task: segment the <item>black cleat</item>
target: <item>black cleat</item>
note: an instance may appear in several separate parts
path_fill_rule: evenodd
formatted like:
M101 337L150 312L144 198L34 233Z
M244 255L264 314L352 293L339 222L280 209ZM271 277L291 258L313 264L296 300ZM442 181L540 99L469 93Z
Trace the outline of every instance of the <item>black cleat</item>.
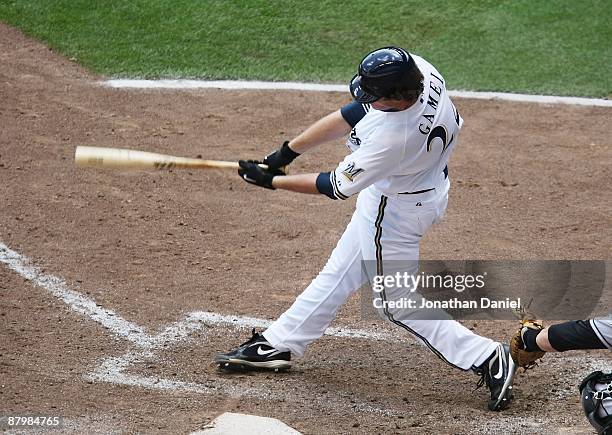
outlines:
M290 352L277 350L261 335L253 329L251 338L236 349L224 354L217 354L214 360L221 369L237 371L244 370L271 370L276 371L289 369L291 366L290 362L291 356Z
M500 344L490 357L479 367L473 371L482 376L476 387L478 389L485 383L491 392L491 398L488 403L488 408L492 411L497 411L505 409L513 399L513 395L512 386L517 367L510 354L509 346Z

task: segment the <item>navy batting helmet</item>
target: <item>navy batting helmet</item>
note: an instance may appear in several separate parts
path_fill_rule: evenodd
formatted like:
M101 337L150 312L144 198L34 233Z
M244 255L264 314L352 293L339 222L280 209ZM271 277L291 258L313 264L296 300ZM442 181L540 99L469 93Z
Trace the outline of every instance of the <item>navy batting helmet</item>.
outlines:
M423 92L423 76L411 55L402 48L390 46L375 50L365 56L359 65L358 72L350 82L350 92L354 99L361 103L372 103L381 98L406 99L415 98Z
M612 435L612 373L606 374L600 371L595 371L587 376L582 382L579 388L581 395L581 401L583 409L591 425L596 429L598 434L605 435Z

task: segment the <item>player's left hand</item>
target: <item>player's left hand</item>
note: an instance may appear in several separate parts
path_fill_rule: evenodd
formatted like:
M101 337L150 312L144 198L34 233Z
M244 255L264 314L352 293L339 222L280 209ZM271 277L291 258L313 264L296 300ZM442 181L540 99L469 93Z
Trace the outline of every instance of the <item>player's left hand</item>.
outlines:
M240 169L238 171L239 175L247 182L258 186L270 189L275 189L272 184L272 181L275 176L283 176L287 174L279 169L265 169L259 166L261 162L253 160L239 160Z
M278 169L283 168L287 166L300 155L300 154L292 150L288 145L290 141L285 141L282 146L278 150L274 151L269 154L264 158L263 163L267 165L273 169Z
M517 366L527 369L532 368L537 365L536 361L544 356L545 352L541 351L527 351L525 348L525 344L523 339L523 335L527 329L537 330L539 331L544 329L542 322L538 320L521 320L519 328L510 341L510 350L511 356Z

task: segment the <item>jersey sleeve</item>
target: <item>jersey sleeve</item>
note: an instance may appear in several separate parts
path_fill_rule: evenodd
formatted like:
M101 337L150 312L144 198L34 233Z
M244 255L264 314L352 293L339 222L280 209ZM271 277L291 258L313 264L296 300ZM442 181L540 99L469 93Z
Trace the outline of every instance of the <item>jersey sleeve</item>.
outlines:
M335 197L343 200L355 194L374 183L392 174L398 163L402 160L404 149L402 145L396 141L390 140L385 141L384 138L379 138L371 143L364 144L356 151L348 155L337 167L334 171L330 173L330 179Z
M316 187L319 193L323 194L334 200L339 199L335 195L331 181L331 172L323 172L318 175L316 182Z
M348 104L347 104L340 109L342 115L345 120L351 127L355 127L356 124L365 116L366 112L366 106L360 103L354 101Z

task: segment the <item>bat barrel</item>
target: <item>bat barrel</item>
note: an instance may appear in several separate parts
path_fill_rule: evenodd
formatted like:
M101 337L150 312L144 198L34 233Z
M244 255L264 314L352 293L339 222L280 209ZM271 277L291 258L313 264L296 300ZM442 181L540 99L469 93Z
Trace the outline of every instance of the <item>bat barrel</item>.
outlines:
M237 162L195 159L134 150L113 148L78 146L75 151L75 165L81 167L111 168L128 170L139 169L187 169L191 168L196 169L232 169L236 170L240 167Z

